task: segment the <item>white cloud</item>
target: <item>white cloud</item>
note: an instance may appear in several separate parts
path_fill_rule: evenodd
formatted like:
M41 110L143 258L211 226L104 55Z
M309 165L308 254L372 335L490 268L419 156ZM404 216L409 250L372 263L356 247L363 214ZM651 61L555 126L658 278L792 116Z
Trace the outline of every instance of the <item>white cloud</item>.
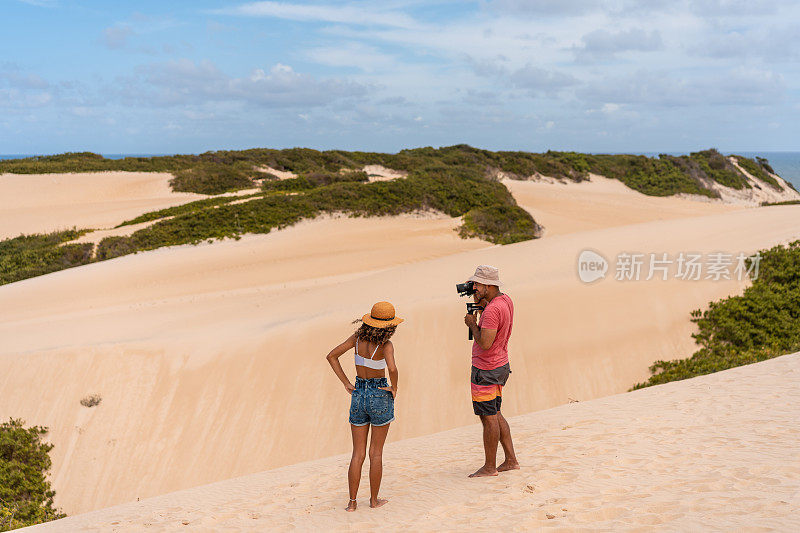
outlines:
M316 5L298 4L285 2L264 1L249 3L230 8L216 10L212 13L260 17L268 17L311 22L326 22L370 26L411 27L416 25L414 19L404 13L397 11L381 9L379 3L374 4Z
M19 2L39 7L54 7L58 4L57 0L18 0Z
M663 45L659 30L652 30L648 32L638 28L633 28L617 32L613 32L603 29L594 30L582 37L582 46L574 48L576 60L580 62L588 62L613 58L620 53L631 51L652 51L660 49Z
M103 30L102 41L105 46L110 49L120 49L126 46L128 37L133 34L132 28L128 25L122 24L124 25L117 25L106 28Z
M320 64L337 67L355 67L367 72L371 72L380 69L390 68L394 63L394 57L381 52L377 48L358 42L350 41L335 45L310 48L305 54L311 60Z
M187 59L175 61L147 65L137 69L137 76L121 79L119 85L124 88L119 95L128 100L164 106L178 106L222 102L246 104L276 108L307 107L323 106L344 98L364 95L370 90L367 86L345 80L319 78L297 72L290 66L279 63L267 70L255 68L248 77L229 77L210 61L195 62Z

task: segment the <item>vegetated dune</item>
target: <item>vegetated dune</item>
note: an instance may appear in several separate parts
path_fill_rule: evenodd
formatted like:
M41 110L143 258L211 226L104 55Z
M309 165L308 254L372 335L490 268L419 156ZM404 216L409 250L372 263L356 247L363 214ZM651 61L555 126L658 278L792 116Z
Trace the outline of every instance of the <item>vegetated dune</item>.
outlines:
M368 508L368 476L364 468L356 513L345 513L347 454L235 478L37 525L36 531L139 531L152 528L162 531L183 531L187 528L218 531L309 530L342 531L376 529L396 531L473 529L522 531L552 529L619 531L631 529L704 530L760 530L795 531L800 527L800 463L797 456L800 408L793 398L800 396L800 352L758 363L600 399L569 404L509 419L521 468L490 478L470 479L466 477L482 460L480 428L478 424L386 445L382 494L390 502L377 510Z
M427 249L410 235L433 226L423 219L424 229L402 218L381 225L374 219L354 220L383 230L349 238L348 219L307 224L307 237L292 239L303 227L209 245L166 248L76 268L0 287L0 417L15 416L50 428L56 503L71 514L347 451L351 443L346 421L349 398L323 357L356 327L350 323L378 300L391 300L405 320L394 338L401 378L396 420L389 434L390 442L474 423L469 400L469 346L462 318L466 307L453 288L483 262L497 266L517 308L511 348L513 373L503 400L508 416L621 392L647 377L650 362L692 354L690 311L744 288L741 281L616 281L612 277L588 286L577 280L575 262L580 251L591 247L612 261L618 252L749 252L800 237L800 206L780 206L645 223L565 234L506 246L467 243L460 253L431 236ZM103 397L99 406L81 407L80 399L95 392ZM351 354L341 360L352 375Z
M173 177L170 173L128 172L115 171L109 172L50 174L0 174L0 239L15 237L21 234L42 233L73 228L108 228L144 213L208 197L207 195L172 191L168 181Z

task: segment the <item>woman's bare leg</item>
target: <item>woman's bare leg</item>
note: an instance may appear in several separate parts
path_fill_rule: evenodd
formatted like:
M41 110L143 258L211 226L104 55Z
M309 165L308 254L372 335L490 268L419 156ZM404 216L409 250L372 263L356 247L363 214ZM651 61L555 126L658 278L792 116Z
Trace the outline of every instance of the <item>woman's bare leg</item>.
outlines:
M390 423L383 426L373 426L369 449L370 465L370 507L378 507L389 501L385 499L379 499L378 495L382 477L382 454Z
M366 456L366 448L369 429L369 424L362 426L356 426L351 424L351 429L353 445L353 450L348 473L349 495L350 499L346 511L352 511L356 510L357 504L356 499L361 476L362 466Z

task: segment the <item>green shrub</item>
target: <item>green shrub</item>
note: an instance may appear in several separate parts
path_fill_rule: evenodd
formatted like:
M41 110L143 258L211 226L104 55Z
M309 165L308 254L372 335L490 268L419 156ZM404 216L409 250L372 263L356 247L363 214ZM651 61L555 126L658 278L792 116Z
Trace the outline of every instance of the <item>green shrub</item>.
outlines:
M782 190L782 188L775 178L768 174L763 166L755 161L741 156L734 156L741 167L754 177L768 184L773 188L778 190Z
M697 162L700 168L708 177L725 186L737 189L749 188L751 187L744 175L739 172L724 156L714 149L711 149L703 151L690 153L689 158Z
M464 215L463 225L459 229L459 234L463 237L475 237L498 244L509 244L541 237L542 228L534 220L528 212L520 207L501 204L496 204L491 206L473 208Z
M264 195L261 193L253 193L249 194L234 196L235 195L198 200L146 213L135 218L118 224L115 228L142 223L149 221L181 214L191 213L203 209L211 208L231 202L255 197Z
M764 206L785 205L795 205L800 204L800 200L786 200L788 201L774 202L763 202L759 205Z
M757 156L755 159L758 164L768 172L771 174L776 174L776 173L770 165L767 159L762 157Z
M342 170L357 170L365 165L376 164L409 172L420 169L469 167L486 176L499 169L517 178L525 178L536 173L560 179L579 181L586 179L590 172L621 180L628 186L645 194L664 196L679 193L691 193L718 196L706 187L704 180L713 180L730 187L741 188L749 186L743 175L721 154L713 149L678 157L662 155L658 159L624 154L600 155L550 151L540 154L516 151L491 152L462 144L438 148L428 147L402 150L396 154L362 152L320 151L304 148L281 149L258 149L207 152L199 155L182 155L149 157L130 157L117 160L109 160L92 153L73 153L0 161L0 172L22 173L77 172L111 170L172 172L175 177L172 182L174 190L211 194L252 187L252 178L265 178L265 190L302 190L341 181ZM308 182L300 181L282 185L267 185L275 182L273 176L259 169L269 167L312 177ZM758 158L751 165L773 172L766 159ZM772 184L767 174L766 183Z
M138 249L133 239L129 236L110 236L104 238L98 243L96 251L96 260L100 261L110 259L131 253L135 253Z
M325 212L342 212L357 216L392 215L420 209L434 209L455 217L465 217L461 235L478 235L496 244L535 237L540 229L518 206L505 186L493 178L498 170L520 178L538 174L574 181L586 180L591 173L607 176L645 194L661 196L684 193L719 196L705 185L712 179L730 186L740 185L745 177L715 149L678 157L662 155L658 158L630 155L587 154L549 151L541 154L515 151L493 152L463 145L437 148L429 147L402 150L396 154L313 150L302 148L205 152L199 155L181 155L110 160L93 153L75 153L0 161L0 172L40 173L109 170L172 172L172 189L207 194L217 194L254 186L253 178L264 178L259 191L250 195L209 198L143 214L117 227L155 220L155 224L125 237L109 237L99 242L95 260L103 260L143 250L215 239L238 238L244 233L264 233ZM90 244L57 245L72 238L65 233L62 240L40 236L22 237L0 242L0 285L92 261ZM368 175L360 169L370 163L408 172L407 179L368 183ZM295 172L299 177L282 180L260 170L265 167ZM766 169L766 160L758 160L758 165Z
M758 276L742 295L711 302L705 311L696 310L691 313L692 321L698 325L698 332L692 335L701 348L688 359L668 361L656 361L650 368L652 375L648 381L634 385L633 389L688 378L782 355L800 350L800 239L785 246L778 246L759 252L761 259Z
M191 168L179 170L174 173L175 177L170 181L173 191L192 192L206 194L219 194L243 188L255 186L249 176L243 171L229 166L213 165L205 163Z
M53 272L67 268L92 262L93 243L79 243L60 245L61 243L75 239L90 230L70 230L46 234L24 235L14 238L0 241L0 285Z
M48 454L54 445L41 442L41 436L47 433L47 428L36 426L25 429L23 420L10 418L8 422L0 423L0 531L7 531L62 518L67 516L53 507L53 499L55 495L46 476L51 466L51 460Z

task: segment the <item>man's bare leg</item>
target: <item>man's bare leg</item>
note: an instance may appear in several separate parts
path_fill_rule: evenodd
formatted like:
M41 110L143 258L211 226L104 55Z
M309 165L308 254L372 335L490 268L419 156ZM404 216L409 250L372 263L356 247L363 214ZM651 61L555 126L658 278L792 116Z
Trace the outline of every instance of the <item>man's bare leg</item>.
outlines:
M497 415L481 415L480 418L483 425L483 436L485 455L485 462L483 466L468 477L496 476L498 473L496 466L496 456L500 433L499 424Z
M378 495L382 477L382 452L390 424L382 426L372 426L372 436L370 442L369 452L370 462L370 470L369 474L370 480L370 490L371 494L370 501L370 507L375 508L384 505L388 500L378 498Z
M515 454L510 430L510 426L499 410L497 414L499 429L499 439L503 449L506 460L497 467L497 471L500 472L510 470L519 469L520 467Z
M350 500L346 509L348 511L355 511L357 506L356 499L361 476L362 466L366 456L366 449L369 425L357 426L351 424L351 429L353 445L353 450L350 464L348 472L349 496Z

